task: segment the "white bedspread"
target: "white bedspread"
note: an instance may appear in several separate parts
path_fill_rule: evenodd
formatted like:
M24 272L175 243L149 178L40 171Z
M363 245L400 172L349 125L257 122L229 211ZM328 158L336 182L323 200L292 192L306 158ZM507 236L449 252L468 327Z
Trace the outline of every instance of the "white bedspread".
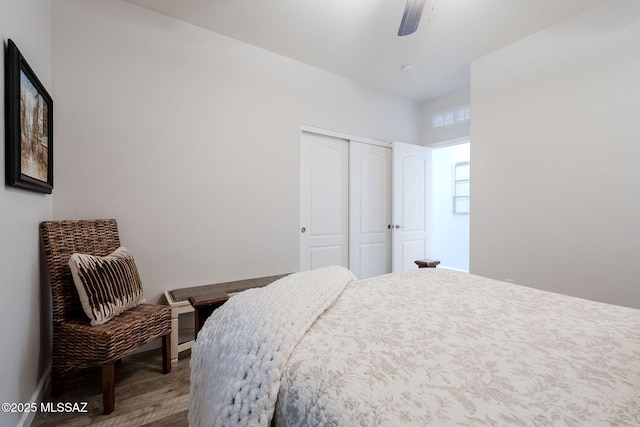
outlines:
M277 426L589 426L640 426L640 310L613 306L517 286L444 269L422 269L354 282L348 285L336 303L320 317L300 342L289 359L282 381L275 417Z
M191 426L269 425L286 426L352 426L640 426L640 310L609 305L546 292L443 269L423 269L357 281L347 270L337 268L295 274L263 289L248 291L233 298L212 316L199 335L192 352L191 393L189 419Z
M189 416L189 426L268 426L272 417L282 373L289 356L300 339L319 315L333 303L348 282L356 278L351 272L341 267L330 267L322 269L289 275L264 288L247 290L233 297L212 315L199 333L191 354L191 386Z

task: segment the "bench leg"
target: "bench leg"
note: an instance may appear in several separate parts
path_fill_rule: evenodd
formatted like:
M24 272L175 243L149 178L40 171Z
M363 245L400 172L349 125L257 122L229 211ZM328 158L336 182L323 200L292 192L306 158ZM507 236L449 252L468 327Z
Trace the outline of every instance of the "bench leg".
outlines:
M178 361L178 354L179 332L179 315L178 310L172 307L171 333L170 357L172 366L177 365Z
M173 330L172 332L162 337L162 356L163 370L163 374L167 374L171 372L172 364L172 340Z

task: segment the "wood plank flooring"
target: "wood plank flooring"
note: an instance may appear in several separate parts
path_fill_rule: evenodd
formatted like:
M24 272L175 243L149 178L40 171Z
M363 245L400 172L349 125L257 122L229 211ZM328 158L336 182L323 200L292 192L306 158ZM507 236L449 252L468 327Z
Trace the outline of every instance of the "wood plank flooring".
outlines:
M86 402L87 413L43 412L39 411L35 417L31 427L77 427L86 426L179 427L188 426L187 415L189 392L189 373L190 351L181 352L178 365L173 367L171 373L162 375L162 359L160 349L127 356L116 366L115 401L115 411L107 416L103 415L101 387L101 373L99 368L85 370L66 380L64 393L59 398L51 398L50 389L46 392L43 402L51 402L55 405L59 402L79 403Z

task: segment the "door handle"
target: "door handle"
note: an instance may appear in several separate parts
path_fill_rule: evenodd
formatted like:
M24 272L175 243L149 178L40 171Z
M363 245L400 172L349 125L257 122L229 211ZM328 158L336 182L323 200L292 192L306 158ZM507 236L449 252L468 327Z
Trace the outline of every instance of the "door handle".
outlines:
M401 227L401 225L397 224L395 224L394 228L396 229L400 229Z

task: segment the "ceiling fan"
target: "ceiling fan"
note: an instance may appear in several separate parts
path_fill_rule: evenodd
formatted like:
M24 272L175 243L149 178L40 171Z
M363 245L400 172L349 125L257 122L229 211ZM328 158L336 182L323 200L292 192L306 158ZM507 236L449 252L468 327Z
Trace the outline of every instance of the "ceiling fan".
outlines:
M407 0L407 1L402 19L398 32L398 36L403 36L411 34L417 30L422 14L425 2L425 0Z

